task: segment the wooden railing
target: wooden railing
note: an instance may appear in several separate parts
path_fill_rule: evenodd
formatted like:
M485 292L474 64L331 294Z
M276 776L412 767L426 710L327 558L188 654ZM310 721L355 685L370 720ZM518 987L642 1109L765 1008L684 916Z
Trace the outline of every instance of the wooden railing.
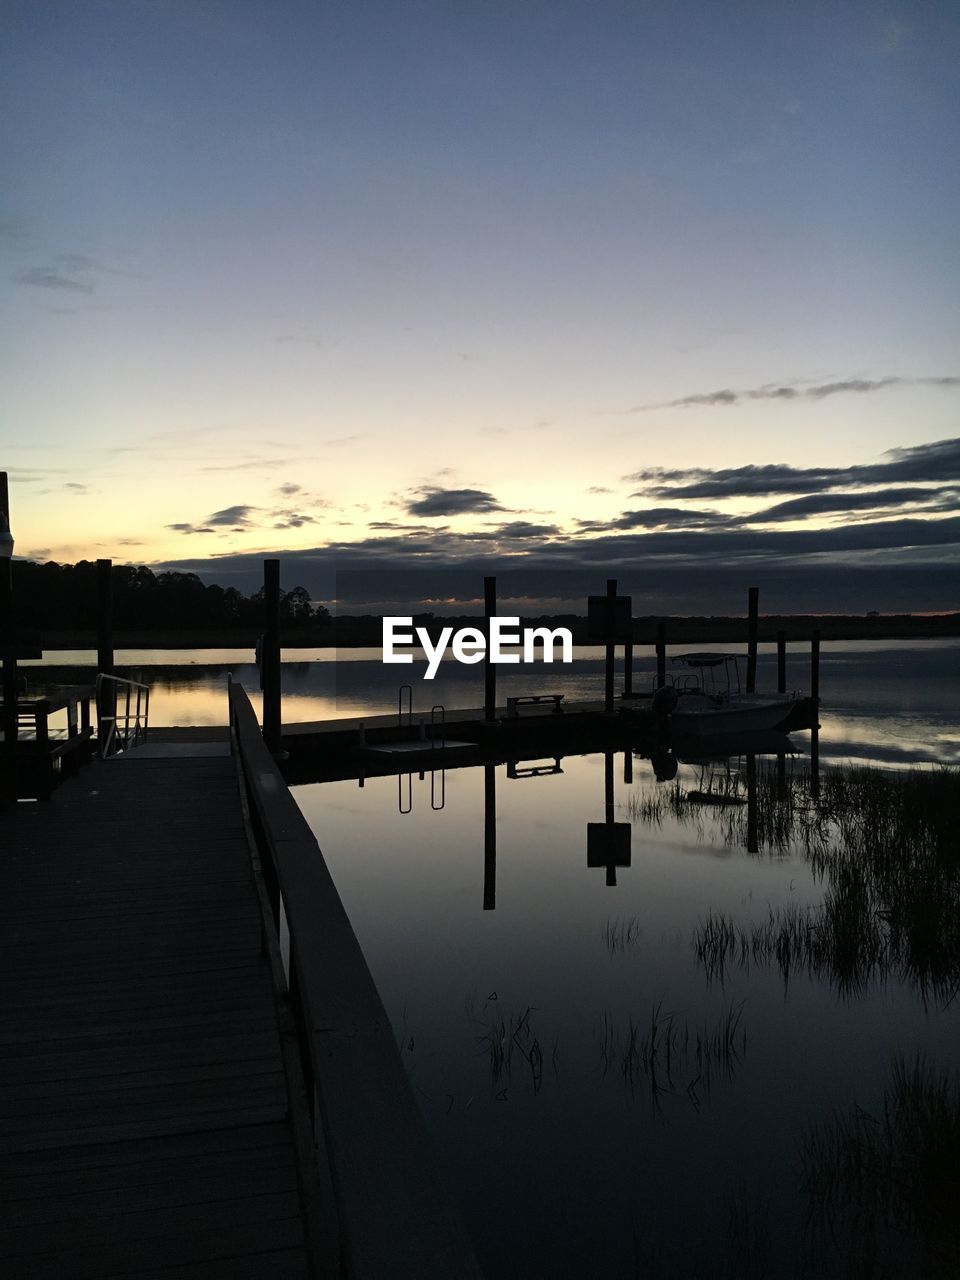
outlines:
M243 689L231 683L229 693L232 744L239 763L264 880L278 936L290 943L283 962L298 1031L301 1065L313 1111L314 1139L333 1186L340 1254L339 1274L366 1280L453 1280L482 1275L468 1236L443 1181L397 1047L393 1031L355 935L316 840L265 743L252 707Z

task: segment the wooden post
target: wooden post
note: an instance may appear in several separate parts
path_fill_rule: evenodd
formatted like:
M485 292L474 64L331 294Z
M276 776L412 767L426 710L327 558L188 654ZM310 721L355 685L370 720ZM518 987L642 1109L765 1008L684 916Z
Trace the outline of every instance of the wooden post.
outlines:
M278 559L265 559L264 564L264 597L265 623L262 660L263 705L262 720L263 737L270 751L275 755L281 751L281 677L280 630L280 563Z
M626 697L632 696L632 669L633 647L632 638L628 638L624 644L624 677L623 692ZM632 627L632 618L630 626Z
M666 623L659 623L657 627L656 648L656 659L657 665L656 688L665 686L666 668Z
M17 793L16 776L18 724L17 711L19 696L13 602L12 555L3 555L0 559L0 643L2 647L3 688L4 778L0 803L15 802ZM7 472L0 472L0 531L5 535L10 533L9 493Z
M490 658L489 644L490 628L489 620L496 615L496 576L485 576L484 581L484 613L486 621L486 633L488 641L484 659L484 718L486 723L493 723L496 717L496 669Z
M608 579L606 595L605 630L605 713L612 713L614 709L615 649L615 617L617 586L617 579Z
M496 906L496 853L497 849L496 830L496 767L487 764L484 768L484 868L483 891L483 911L493 911Z
M779 694L786 694L786 633L782 630L778 630L777 635L777 690Z
M748 594L748 646L746 684L746 693L753 693L756 689L758 622L758 603L759 591L757 587L750 587Z
M811 732L811 794L818 799L820 791L819 762L819 669L821 636L819 630L813 630L811 645L811 699L813 706L813 720Z
M97 673L109 676L114 675L113 602L112 561L108 559L98 559L96 563L97 573ZM105 748L116 713L116 687L112 681L104 681L100 688L97 710L98 716L98 740L101 753Z

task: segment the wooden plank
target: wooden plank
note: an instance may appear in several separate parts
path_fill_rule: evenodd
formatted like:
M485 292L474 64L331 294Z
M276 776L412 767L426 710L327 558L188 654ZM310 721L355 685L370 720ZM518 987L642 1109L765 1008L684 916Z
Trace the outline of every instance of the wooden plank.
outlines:
M4 858L0 861L0 1250L3 1276L96 1276L132 1272L214 1276L307 1275L300 1188L269 964L261 953L261 924L232 759L186 759L97 764L59 789L47 806L20 806L3 817Z

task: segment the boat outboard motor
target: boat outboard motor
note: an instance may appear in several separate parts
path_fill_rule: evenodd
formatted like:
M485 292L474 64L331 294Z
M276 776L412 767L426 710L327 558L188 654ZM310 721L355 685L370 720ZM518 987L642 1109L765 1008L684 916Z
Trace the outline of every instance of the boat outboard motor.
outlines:
M656 780L660 782L671 781L676 777L678 770L678 761L676 756L668 749L654 751L650 757Z
M668 715L674 711L679 700L678 690L672 685L662 685L655 691L652 701L652 710L657 715L664 716Z

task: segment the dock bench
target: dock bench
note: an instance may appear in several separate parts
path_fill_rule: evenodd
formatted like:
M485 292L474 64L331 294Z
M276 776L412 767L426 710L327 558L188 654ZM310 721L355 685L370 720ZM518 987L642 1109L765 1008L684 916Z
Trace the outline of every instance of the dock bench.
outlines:
M515 696L507 698L507 718L517 718L519 714L518 707L526 705L538 705L542 703L553 703L553 714L559 714L563 712L562 702L565 695L561 693L557 694L550 694Z
M62 690L40 699L20 698L17 705L18 736L17 745L17 765L18 793L22 798L48 799L60 778L76 773L81 765L88 763L93 753L93 733L90 708L94 693L93 687L79 687ZM62 729L50 728L49 721L52 714L65 710L67 714L67 726Z

